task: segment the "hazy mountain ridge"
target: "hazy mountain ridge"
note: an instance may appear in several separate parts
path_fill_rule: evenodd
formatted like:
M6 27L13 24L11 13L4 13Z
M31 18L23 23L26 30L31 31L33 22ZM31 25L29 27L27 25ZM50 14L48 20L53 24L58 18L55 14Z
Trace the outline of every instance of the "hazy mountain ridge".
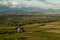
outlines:
M47 9L34 7L25 7L17 8L19 7L13 8L12 8L2 5L0 5L0 13L1 11L4 12L60 12L60 9L53 9L51 8Z
M60 9L51 9L53 8L47 9L34 7L27 7L15 8L11 8L4 5L0 5L0 15L34 15L47 14L60 14Z

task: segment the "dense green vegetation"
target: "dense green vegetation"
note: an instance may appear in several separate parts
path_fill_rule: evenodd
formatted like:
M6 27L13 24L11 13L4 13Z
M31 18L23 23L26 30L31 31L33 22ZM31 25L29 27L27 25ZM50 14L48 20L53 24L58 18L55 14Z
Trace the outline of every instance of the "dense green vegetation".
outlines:
M44 15L40 14L42 15L1 15L0 18L0 40L60 40L60 15L54 15L56 14L52 15ZM25 33L24 31L20 32L16 32L16 25L21 25L18 27L22 27L22 29L20 30L25 30ZM23 28L24 28L25 29L23 29Z

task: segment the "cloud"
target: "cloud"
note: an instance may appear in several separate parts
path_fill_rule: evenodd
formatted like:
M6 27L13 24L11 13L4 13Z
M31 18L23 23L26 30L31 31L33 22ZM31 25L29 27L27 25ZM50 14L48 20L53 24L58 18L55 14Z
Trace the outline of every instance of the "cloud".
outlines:
M0 0L1 1L9 1L7 0Z
M14 7L14 8L19 6L20 4L18 2L14 1L11 2L7 1L0 1L0 5L4 5L10 7Z
M33 7L46 8L60 8L60 2L49 1L45 0L0 0L0 5L5 5L9 7L14 8L19 7L17 8L24 7Z
M49 2L44 2L45 4L54 5L52 6L57 6L58 4L57 3Z
M45 0L37 0L40 1L47 1Z
M25 0L28 1L33 1L31 0Z
M1 1L0 4L1 5L7 5L9 3L5 1Z
M18 2L12 2L10 3L11 7L17 7L18 6Z
M51 8L56 9L60 9L60 2L44 2L44 3L49 5L50 7Z

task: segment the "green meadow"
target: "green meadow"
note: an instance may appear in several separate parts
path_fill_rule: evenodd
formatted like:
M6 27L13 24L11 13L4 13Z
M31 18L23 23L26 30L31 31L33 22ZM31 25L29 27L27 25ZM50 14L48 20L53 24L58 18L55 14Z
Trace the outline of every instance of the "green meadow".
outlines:
M54 15L56 14L52 15L4 15L0 16L0 40L60 40L60 15ZM24 30L22 29L21 28L20 32L16 32L16 26L14 25L20 25L18 24L22 25L18 27L23 27L25 30L25 32L22 31L22 33L21 30Z

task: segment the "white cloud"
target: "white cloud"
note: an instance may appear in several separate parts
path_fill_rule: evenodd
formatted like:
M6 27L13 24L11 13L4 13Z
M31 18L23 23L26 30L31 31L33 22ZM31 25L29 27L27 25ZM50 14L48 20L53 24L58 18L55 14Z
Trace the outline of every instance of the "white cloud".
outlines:
M45 0L37 0L40 1L47 1Z
M10 3L11 7L17 7L18 6L18 2L13 2L15 1L11 2Z
M9 3L5 1L1 1L0 4L1 5L7 5Z
M14 1L10 2L6 1L2 1L1 0L0 5L5 5L9 7L13 7L14 8L20 6L20 4L18 2Z
M60 8L60 2L51 1L43 0L24 0L26 1L22 0L3 0L5 1L1 0L0 1L0 5L5 5L9 7L15 8L16 7L20 8L21 7L34 7L47 8L47 9L50 8Z

